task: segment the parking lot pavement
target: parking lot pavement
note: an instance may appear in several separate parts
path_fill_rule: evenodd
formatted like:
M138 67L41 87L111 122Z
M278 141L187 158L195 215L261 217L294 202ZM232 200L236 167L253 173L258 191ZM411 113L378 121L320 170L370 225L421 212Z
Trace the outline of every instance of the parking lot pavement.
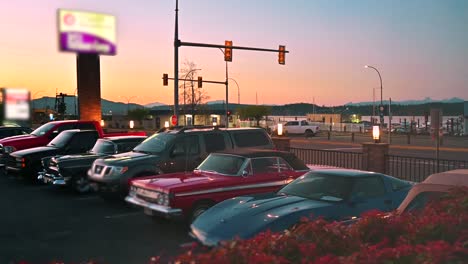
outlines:
M55 188L55 186L37 185L0 175L0 263L12 263L23 261L30 263L49 263L53 261L58 261L78 263L91 260L101 263L148 263L151 256L161 255L165 257L181 252L180 245L189 242L188 229L185 224L153 219L143 214L141 209L133 208L121 201L105 201L95 194L79 195L65 189Z

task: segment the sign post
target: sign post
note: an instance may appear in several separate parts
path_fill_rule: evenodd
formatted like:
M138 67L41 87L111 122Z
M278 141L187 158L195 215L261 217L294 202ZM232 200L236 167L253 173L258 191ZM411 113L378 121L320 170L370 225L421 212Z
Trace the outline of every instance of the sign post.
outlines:
M100 71L100 55L116 55L116 19L113 15L79 11L59 9L57 14L58 24L58 38L59 50L63 52L73 52L77 54L77 86L79 110L79 118L83 120L92 120L101 121L101 115Z

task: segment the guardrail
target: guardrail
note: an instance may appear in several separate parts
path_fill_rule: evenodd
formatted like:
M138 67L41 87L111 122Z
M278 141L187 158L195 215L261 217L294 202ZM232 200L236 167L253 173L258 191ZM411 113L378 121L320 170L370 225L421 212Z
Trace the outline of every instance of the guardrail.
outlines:
M435 173L457 169L468 169L468 161L462 160L450 160L426 158L420 158L403 156L389 155L385 155L386 169L386 174L388 174L401 179L413 181L417 182L421 182L430 175Z
M362 153L358 152L349 152L328 150L312 149L294 148L290 147L289 151L295 154L298 158L302 160L307 164L323 165L332 166L343 168L354 169L362 169Z

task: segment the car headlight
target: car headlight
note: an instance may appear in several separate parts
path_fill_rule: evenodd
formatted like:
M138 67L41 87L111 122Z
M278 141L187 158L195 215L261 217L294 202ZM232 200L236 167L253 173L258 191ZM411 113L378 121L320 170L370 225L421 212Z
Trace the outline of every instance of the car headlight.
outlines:
M159 193L158 200L157 198L157 203L164 206L169 206L169 195L166 193Z
M12 146L5 146L3 149L4 153L11 153L17 150L16 149L16 148Z
M112 167L112 173L110 174L115 175L120 175L126 172L127 170L128 172L128 167Z
M130 186L129 192L129 196L136 196L136 192L137 188L134 186Z

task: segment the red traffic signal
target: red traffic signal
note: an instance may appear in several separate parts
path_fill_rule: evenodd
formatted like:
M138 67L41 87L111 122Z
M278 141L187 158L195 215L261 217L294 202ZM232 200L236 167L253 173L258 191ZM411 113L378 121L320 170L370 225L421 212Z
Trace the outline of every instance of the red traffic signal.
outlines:
M226 48L225 46L224 56L224 60L227 61L232 62L232 48L229 47L232 47L232 41L227 41L226 39L225 44Z
M203 80L201 76L198 76L198 88L202 88Z
M168 86L168 74L163 74L163 86Z
M279 47L278 60L279 64L284 65L285 63L285 52L286 50L284 45L280 45Z

